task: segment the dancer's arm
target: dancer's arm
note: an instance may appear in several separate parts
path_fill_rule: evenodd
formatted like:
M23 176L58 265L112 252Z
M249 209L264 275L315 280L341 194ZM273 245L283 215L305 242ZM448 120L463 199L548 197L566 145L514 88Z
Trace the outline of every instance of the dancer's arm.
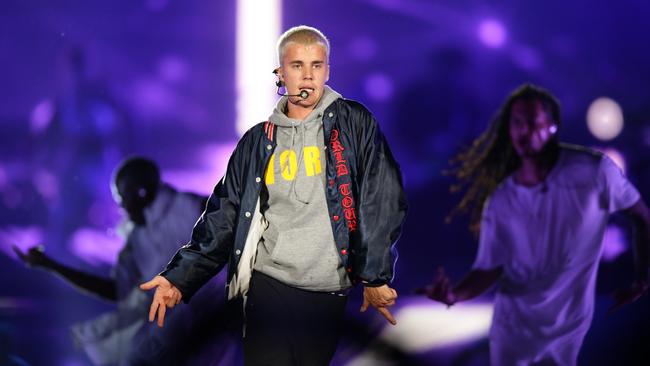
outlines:
M13 250L22 261L30 267L39 268L58 275L75 287L85 292L88 292L110 301L117 301L117 294L115 281L71 268L57 262L46 255L41 247L32 247L27 252L23 252L18 248L13 245Z
M650 249L650 210L641 198L639 201L629 208L622 211L632 221L634 229L634 249L635 259L634 263L635 271L635 278L633 284L626 289L616 291L614 295L615 303L610 307L609 311L614 311L622 306L635 301L648 291L648 273Z
M466 301L475 298L486 291L497 282L502 273L502 267L489 270L475 269L471 271L455 286L451 286L451 282L449 278L445 273L443 267L439 267L437 276L432 285L426 287L417 291L417 292L425 294L430 298L450 306L458 302Z

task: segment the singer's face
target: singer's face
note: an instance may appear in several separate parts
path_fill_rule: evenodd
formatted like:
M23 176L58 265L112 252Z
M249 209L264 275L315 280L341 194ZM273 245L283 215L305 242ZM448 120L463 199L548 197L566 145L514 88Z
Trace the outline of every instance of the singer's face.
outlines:
M543 149L556 132L557 127L548 110L542 102L538 100L519 100L513 103L510 114L509 129L511 139L513 147L519 156L524 157L532 157L541 153Z
M324 46L317 43L308 45L304 45L296 43L290 43L285 46L280 73L288 94L299 94L303 89L309 92L308 98L304 99L298 96L289 98L292 104L307 108L316 105L322 96L324 86L329 77L329 66L327 63L326 51Z

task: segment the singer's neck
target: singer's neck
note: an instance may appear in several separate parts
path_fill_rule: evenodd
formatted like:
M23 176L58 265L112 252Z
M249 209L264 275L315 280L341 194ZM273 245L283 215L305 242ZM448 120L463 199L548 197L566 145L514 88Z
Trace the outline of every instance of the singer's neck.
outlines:
M313 110L313 106L305 107L289 102L287 104L287 109L286 113L289 118L298 120L303 121Z

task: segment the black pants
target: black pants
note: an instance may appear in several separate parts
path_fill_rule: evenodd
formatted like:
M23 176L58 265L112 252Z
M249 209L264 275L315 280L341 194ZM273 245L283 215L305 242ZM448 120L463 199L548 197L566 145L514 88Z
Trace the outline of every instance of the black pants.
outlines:
M325 292L315 292L302 290L288 286L262 273L253 272L246 308L246 333L244 339L244 361L247 366L277 365L316 366L328 365L335 352L340 336L347 296Z

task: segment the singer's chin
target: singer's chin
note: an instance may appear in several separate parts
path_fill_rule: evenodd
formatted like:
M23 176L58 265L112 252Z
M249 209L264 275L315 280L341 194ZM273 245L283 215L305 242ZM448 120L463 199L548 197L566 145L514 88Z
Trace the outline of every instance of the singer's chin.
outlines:
M309 99L304 99L299 96L290 96L289 98L289 102L295 105L299 105L303 107L307 106L310 104L312 104L307 100Z
M311 98L303 99L297 96L295 103L301 106L306 107L313 105L313 102L309 99Z

